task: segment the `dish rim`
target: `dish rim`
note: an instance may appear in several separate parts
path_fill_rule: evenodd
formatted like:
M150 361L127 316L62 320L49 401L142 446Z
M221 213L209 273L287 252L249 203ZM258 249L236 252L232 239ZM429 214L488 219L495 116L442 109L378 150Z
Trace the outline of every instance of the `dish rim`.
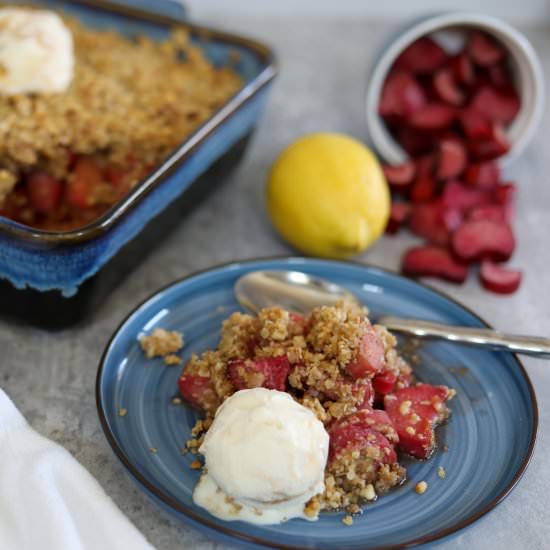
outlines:
M461 308L481 322L485 328L494 328L474 311L446 293L423 282L402 275L393 270L375 265L354 260L342 261L336 260L284 255L280 256L258 257L220 263L201 270L194 271L159 288L139 303L127 314L114 331L104 349L101 356L96 377L95 393L97 411L103 431L114 453L134 479L154 496L175 511L206 527L233 539L269 548L284 550L303 550L300 546L277 543L239 532L225 525L221 525L215 521L201 517L192 510L168 495L146 479L127 457L110 428L101 395L100 385L107 356L115 339L129 319L142 307L156 296L175 286L215 270L229 269L236 265L245 265L265 261L305 262L315 260L344 266L348 264L357 267L365 268L407 280L435 293ZM397 550L414 547L444 539L473 524L498 506L512 491L523 476L532 459L537 439L539 423L539 415L537 399L531 380L521 360L514 352L512 355L525 381L532 404L532 432L526 454L512 480L485 506L481 510L457 524L428 535L417 537L404 543L378 546L366 550Z
M68 0L71 4L98 9L112 14L129 17L149 23L166 26L184 26L194 36L224 42L229 45L244 47L255 53L265 66L253 80L245 84L205 121L181 141L168 156L143 178L125 195L100 216L86 226L66 231L51 231L34 228L0 215L0 235L46 245L75 245L97 238L105 234L141 203L186 161L198 146L243 106L274 80L278 70L276 55L270 47L254 39L190 22L185 20L127 5L117 4L108 0Z

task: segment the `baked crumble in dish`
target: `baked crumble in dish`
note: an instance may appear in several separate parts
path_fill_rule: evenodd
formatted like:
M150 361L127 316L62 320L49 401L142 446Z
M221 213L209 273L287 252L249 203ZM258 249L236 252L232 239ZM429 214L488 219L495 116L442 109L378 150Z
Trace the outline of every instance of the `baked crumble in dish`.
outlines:
M329 449L324 478L325 490L308 501L304 509L305 516L315 517L320 510L343 510L349 514L361 513L361 505L401 484L406 479L406 470L399 462L399 454L406 454L419 459L428 459L436 447L435 428L447 419L450 412L446 404L456 393L452 388L415 382L412 367L396 352L396 339L383 326L370 324L367 309L349 303L341 303L334 307L318 307L307 316L300 316L277 307L265 308L256 316L235 312L223 324L218 349L198 355L193 354L178 379L180 393L186 401L203 412L204 416L195 426L187 446L195 454L201 445L218 409L227 398L243 389L262 388L287 392L299 403L311 410L323 424L329 436Z
M74 46L74 75L68 89L58 93L21 93L13 95L0 94L0 215L39 229L65 231L81 227L95 220L122 197L178 146L193 131L242 87L242 79L229 67L214 67L197 47L192 45L186 29L176 27L168 39L158 42L143 36L132 39L113 31L86 28L75 20L60 16L71 33Z

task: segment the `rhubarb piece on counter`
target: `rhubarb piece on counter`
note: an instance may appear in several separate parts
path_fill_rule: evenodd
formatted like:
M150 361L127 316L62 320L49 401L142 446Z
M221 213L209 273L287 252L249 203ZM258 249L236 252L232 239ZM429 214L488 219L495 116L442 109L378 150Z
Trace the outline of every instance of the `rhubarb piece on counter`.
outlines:
M480 31L472 31L469 37L466 46L466 51L475 64L484 67L496 64L504 58L505 54L503 47L487 34Z
M497 204L502 206L506 220L510 223L515 217L515 198L517 190L515 183L511 182L500 184L494 191L494 199Z
M454 122L456 115L455 109L443 103L432 102L414 111L407 117L406 121L409 126L414 129L429 132L433 132L446 129Z
M441 199L442 204L447 208L453 208L465 212L472 208L489 204L492 202L491 195L484 191L464 186L461 182L454 180L450 180L444 186Z
M463 104L465 100L465 95L456 82L454 74L452 69L448 67L440 68L433 76L432 83L435 91L440 100L452 106L459 106Z
M411 74L403 71L394 71L390 72L383 85L379 107L379 114L384 117L404 117L408 116L424 107L426 100L425 94L421 86Z
M440 141L439 146L436 175L438 179L445 180L460 176L466 167L467 159L467 155L464 147L458 139L445 138Z
M418 384L397 391L386 396L384 400L384 407L397 431L399 438L398 448L402 451L420 459L428 459L436 447L435 430L436 426L446 420L449 414L446 402L454 397L455 391L445 386L434 386L427 384Z
M428 74L434 72L446 63L448 56L444 49L436 42L431 38L426 36L415 41L400 54L395 62L395 67L420 74Z
M369 326L366 330L361 339L359 345L356 358L346 366L346 373L354 379L367 378L371 378L383 369L385 360L384 351L384 346L382 341L372 326Z
M403 257L401 269L404 274L415 277L423 276L434 277L457 283L463 283L467 277L468 271L468 266L455 259L449 251L440 247L427 245L412 248L407 251Z
M382 168L385 176L391 189L398 192L404 192L408 189L414 178L416 171L416 165L410 161L399 165L384 165Z
M471 262L483 259L491 259L497 261L505 261L510 258L515 248L515 239L512 231L509 225L505 223L487 220L466 220L456 231L452 237L452 248L457 257L466 262Z
M287 382L288 375L290 371L290 365L286 356L280 357L257 357L253 359L243 359L233 360L228 363L227 369L228 375L234 385L238 390L258 387L262 387L281 391L285 391Z
M450 64L455 80L460 84L469 87L474 83L475 77L474 67L473 66L470 58L464 53L458 53L450 60Z
M442 246L447 246L450 241L449 229L445 219L444 208L439 201L430 203L418 204L413 205L411 216L409 222L409 228L415 234L424 238L430 242Z
M186 367L178 379L178 385L180 393L185 400L193 406L205 412L215 412L220 403L219 399L212 384L210 377L188 372Z
M481 265L480 272L480 279L483 287L490 291L500 294L510 294L515 292L520 286L522 278L522 271L504 267L488 260L484 260Z
M26 177L26 182L29 200L33 208L38 212L45 214L53 212L59 205L61 201L63 193L63 185L61 181L44 172L33 172Z
M518 94L512 89L508 89L502 92L498 92L490 86L482 86L475 93L469 105L469 110L479 113L488 119L494 122L506 124L510 123L518 114L520 107L520 100Z
M406 225L410 217L412 211L412 207L409 203L400 201L398 202L394 201L391 206L389 219L386 228L385 232L392 235L397 233L402 226Z
M500 167L494 162L489 161L469 164L466 170L464 180L470 186L485 190L492 190L499 184L500 178Z
M487 220L499 223L511 222L511 220L507 219L507 215L505 210L502 206L498 205L486 205L474 208L468 212L467 217L468 220L476 221L477 220Z
M443 222L445 226L450 233L454 232L462 223L464 218L463 213L460 209L454 208L444 208L442 211Z
M494 192L494 198L497 203L501 205L506 206L514 202L517 189L516 184L512 182L507 182L497 187Z

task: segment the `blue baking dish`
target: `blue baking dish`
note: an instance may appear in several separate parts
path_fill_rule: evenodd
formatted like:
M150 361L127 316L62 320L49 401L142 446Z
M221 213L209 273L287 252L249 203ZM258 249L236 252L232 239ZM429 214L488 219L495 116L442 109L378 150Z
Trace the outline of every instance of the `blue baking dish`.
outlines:
M174 25L182 25L188 29L194 41L215 65L231 64L244 80L244 86L190 136L166 159L106 213L86 227L65 232L43 232L0 216L0 313L16 317L41 326L52 328L68 326L84 318L122 278L181 218L220 179L219 174L226 174L238 161L263 109L271 83L276 73L273 53L268 47L253 40L188 23L181 8L169 0L107 2L96 0L81 0L75 1L46 0L35 3L78 17L85 25L97 28L113 28L126 35L146 34L155 39L163 39Z

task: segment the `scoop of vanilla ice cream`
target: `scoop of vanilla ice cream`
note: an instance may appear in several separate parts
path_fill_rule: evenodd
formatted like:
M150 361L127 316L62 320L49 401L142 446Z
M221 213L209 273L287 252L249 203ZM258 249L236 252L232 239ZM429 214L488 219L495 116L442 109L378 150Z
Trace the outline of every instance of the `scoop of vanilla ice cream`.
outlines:
M200 449L205 458L207 472L195 490L195 501L223 519L242 519L259 523L274 523L298 516L304 518L304 505L311 497L324 491L324 473L328 452L329 437L323 425L309 409L299 404L287 393L261 388L237 391L220 407ZM238 503L236 517L230 518L212 498L204 499L207 488L212 494L213 482L217 488L219 501L229 496L231 502Z
M65 91L71 83L74 65L74 56L72 35L59 16L51 11L10 7L0 9L0 94L7 95L30 93L53 93Z

